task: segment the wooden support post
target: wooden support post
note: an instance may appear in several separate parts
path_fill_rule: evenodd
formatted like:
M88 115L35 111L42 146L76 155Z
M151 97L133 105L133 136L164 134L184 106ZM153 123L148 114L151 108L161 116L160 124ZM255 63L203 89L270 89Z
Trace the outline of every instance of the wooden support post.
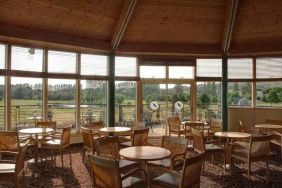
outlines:
M11 130L12 129L11 122L11 76L6 76L5 83L5 109L6 107L5 113L5 117L6 117L5 121L6 125L5 129L7 130ZM6 69L9 70L11 69L11 45L7 45L6 48Z
M109 54L108 69L108 74L109 78L108 83L108 104L107 108L108 126L110 127L114 127L115 125L115 54L116 53L112 52Z
M222 131L227 131L228 129L228 102L227 98L228 94L228 57L225 53L222 58L222 104L221 102L222 110Z

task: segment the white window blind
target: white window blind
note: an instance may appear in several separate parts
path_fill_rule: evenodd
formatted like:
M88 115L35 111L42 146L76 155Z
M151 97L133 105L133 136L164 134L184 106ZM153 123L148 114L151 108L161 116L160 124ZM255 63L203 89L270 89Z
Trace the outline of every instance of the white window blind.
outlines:
M43 51L42 49L28 48L22 47L12 46L11 61L11 69L13 70L32 71L38 72L42 72L43 58Z
M115 60L115 76L125 76L132 77L137 76L137 63L136 58L132 57L116 57Z
M107 56L97 55L81 54L81 75L98 75L103 76L107 75Z
M48 72L57 73L75 73L76 71L76 54L74 53L65 52L53 51L48 51Z
M165 66L140 66L140 77L143 78L164 78L166 77L166 73Z
M228 59L228 78L231 79L252 79L253 77L253 62L251 58L242 58L238 59Z
M221 77L222 75L222 60L220 59L197 59L197 77Z
M0 43L0 69L4 69L5 67L5 45L1 45Z
M256 63L256 78L282 78L282 58L257 58Z
M193 79L194 77L194 67L190 66L169 66L169 78L180 79Z

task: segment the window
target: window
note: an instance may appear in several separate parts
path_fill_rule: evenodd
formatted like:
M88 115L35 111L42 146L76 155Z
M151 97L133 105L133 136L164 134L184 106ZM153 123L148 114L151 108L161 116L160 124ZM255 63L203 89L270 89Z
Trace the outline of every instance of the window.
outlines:
M256 95L257 99L256 100L256 104L257 106L274 107L282 107L282 82L258 82L256 86Z
M34 126L36 121L40 119L41 121L42 117L42 79L40 78L28 78L13 77L11 78L12 92L11 96L12 98L11 104L12 120L12 128L19 127L17 126L27 125Z
M57 127L60 128L70 125L74 128L75 128L75 109L76 103L75 105L76 91L76 82L75 80L65 79L48 79L48 118L53 121L57 121Z
M232 106L251 106L252 96L252 83L250 82L229 82L228 85L228 104Z
M4 69L5 67L5 45L0 44L0 69Z
M143 78L166 78L166 67L164 66L140 66L140 77Z
M96 121L100 121L104 123L105 125L107 122L106 118L107 100L107 81L95 80L81 80L80 100L80 104L81 120L82 125L86 125L89 123Z
M5 91L4 92L5 86L5 78L2 76L0 76L0 130L4 130L5 128L5 105L4 101L5 99L4 95Z
M11 63L11 69L13 70L32 71L38 72L42 72L43 58L43 50L39 49L31 48L27 48L12 46Z
M76 54L74 53L63 52L55 51L48 51L48 72L55 73L76 73Z
M182 79L193 79L194 77L194 67L182 66L169 66L169 78Z
M197 77L221 77L222 75L222 60L220 59L197 59Z
M241 59L228 59L228 78L231 79L252 79L253 77L253 60L250 58L246 59L248 58L243 59L243 58Z
M115 76L124 76L133 77L137 76L137 65L136 58L128 57L116 57L115 60Z
M256 63L256 69L257 73L256 74L256 78L270 78L268 79L275 78L282 78L282 58L257 58Z
M107 74L107 63L108 59L107 56L97 55L95 55L81 54L81 75L93 75L106 76Z

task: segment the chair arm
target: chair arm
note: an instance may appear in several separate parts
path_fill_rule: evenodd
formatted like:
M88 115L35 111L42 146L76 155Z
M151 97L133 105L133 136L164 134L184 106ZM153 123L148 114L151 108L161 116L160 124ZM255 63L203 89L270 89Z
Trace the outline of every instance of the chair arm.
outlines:
M174 154L171 159L172 163L174 160L177 160L176 157L183 156L183 160L184 158L185 153L186 155L186 151L182 153L180 153Z
M96 136L101 137L101 134L100 133L95 131L92 135L93 135L93 138L96 134Z
M282 133L280 133L276 131L272 131L271 134L272 135L278 136L282 137Z
M123 180L135 174L140 171L144 173L145 178L145 182L147 182L147 174L145 170L141 168L137 168L135 169L131 171L130 171L121 177L122 181Z
M169 173L168 174L180 176L181 174L182 173L172 170L170 170L164 167L160 167L161 169L165 171L165 173Z
M0 155L4 155L2 154L7 155L14 155L15 156L19 154L18 152L6 151L0 151Z
M232 145L232 147L236 146L234 147L239 147L249 149L249 146L243 145L238 142L234 142Z
M0 164L4 164L2 163L7 164L15 164L16 162L17 161L7 160L0 160Z

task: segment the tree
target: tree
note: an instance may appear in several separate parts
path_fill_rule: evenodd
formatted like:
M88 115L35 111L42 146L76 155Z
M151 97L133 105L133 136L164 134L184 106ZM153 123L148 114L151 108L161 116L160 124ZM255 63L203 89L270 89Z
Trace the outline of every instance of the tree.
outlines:
M121 94L119 94L119 93L115 95L115 99L117 104L122 104L125 99L125 96Z
M210 100L209 96L205 93L204 93L200 95L200 102L203 108L207 108L210 104L211 101Z
M271 104L272 107L272 103L279 103L280 101L279 91L276 89L271 89L267 97L268 100Z

